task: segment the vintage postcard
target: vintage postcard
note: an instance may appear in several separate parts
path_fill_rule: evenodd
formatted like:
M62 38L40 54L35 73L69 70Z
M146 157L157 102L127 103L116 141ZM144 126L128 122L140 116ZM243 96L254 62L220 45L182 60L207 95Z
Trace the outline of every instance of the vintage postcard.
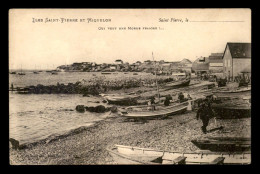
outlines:
M144 165L184 164L188 165L251 164L251 10L246 8L214 9L201 9L9 9L9 165L111 165L125 164Z

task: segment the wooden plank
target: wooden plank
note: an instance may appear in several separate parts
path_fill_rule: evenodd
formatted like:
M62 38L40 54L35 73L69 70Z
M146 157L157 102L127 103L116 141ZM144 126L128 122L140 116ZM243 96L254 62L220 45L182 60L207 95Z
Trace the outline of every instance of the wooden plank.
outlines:
M211 162L210 163L210 164L215 165L219 165L224 163L224 159L226 158L223 157L218 157Z

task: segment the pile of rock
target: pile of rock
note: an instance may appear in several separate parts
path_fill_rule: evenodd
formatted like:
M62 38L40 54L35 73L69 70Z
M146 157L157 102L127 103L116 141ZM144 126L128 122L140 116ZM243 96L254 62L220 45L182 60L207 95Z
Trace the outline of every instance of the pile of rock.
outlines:
M83 113L86 111L100 113L108 112L109 111L113 112L117 112L117 107L113 106L114 107L106 107L102 105L99 105L94 107L92 106L90 107L82 105L77 105L76 107L76 111Z

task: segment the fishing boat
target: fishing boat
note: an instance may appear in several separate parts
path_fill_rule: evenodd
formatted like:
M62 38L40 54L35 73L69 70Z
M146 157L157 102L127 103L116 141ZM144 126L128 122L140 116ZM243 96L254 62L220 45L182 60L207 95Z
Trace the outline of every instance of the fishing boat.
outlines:
M107 150L117 164L136 164L147 165L180 164L188 164L197 165L202 164L207 165L207 164L211 165L222 164L251 164L251 152L241 153L222 153L205 151L187 152L177 152L158 150L147 148L134 147L130 146L119 145L115 145L111 148L107 148Z
M186 79L174 82L169 82L164 85L164 87L171 88L171 89L176 88L188 86L190 83L190 78L186 78Z
M238 97L251 96L251 86L247 86L249 87L241 87L233 89L225 88L220 88L213 90L212 89L212 93L218 97Z
M251 142L250 138L238 137L207 137L209 138L200 139L196 140L198 139L191 140L192 143L202 150L208 150L216 152L222 152L227 151L232 152L236 151L237 152L242 152L251 150Z
M133 75L138 75L138 73L133 73Z
M16 72L10 72L10 74L16 74Z
M122 110L120 115L123 117L133 119L148 119L161 118L165 118L165 117L177 114L182 113L186 111L189 103L188 102L184 102L176 105L160 107L161 108L157 107L157 109L152 111L151 108L151 106L147 106L144 108L142 108L147 110L143 111L137 111L129 110L131 111L126 110Z
M24 75L26 74L22 72L22 65L21 67L21 72L18 73L18 75Z

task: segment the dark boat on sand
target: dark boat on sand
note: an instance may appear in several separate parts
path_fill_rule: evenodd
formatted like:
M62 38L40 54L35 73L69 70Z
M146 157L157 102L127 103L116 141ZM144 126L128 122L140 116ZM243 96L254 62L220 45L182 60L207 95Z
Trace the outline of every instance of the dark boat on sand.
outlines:
M109 72L101 72L101 74L112 74Z
M241 87L234 89L223 88L217 89L212 91L212 93L218 97L240 97L251 96L251 86L247 87Z
M111 95L105 95L104 97L107 101L109 104L124 105L128 105L128 106L136 103L136 100L141 96L139 95L130 95L126 94L124 95L118 95L115 94Z
M191 140L192 143L202 150L209 150L215 152L239 152L250 151L251 149L251 142L250 138L236 137L208 137L208 138L196 140Z
M164 87L170 88L170 89L182 87L188 86L190 83L190 79L188 79L190 78L186 79L174 82L170 82L165 84Z
M159 150L144 148L128 146L119 145L115 145L115 146L111 148L107 148L107 150L117 164L131 164L152 165L175 164L187 164L198 165L202 164L206 165L229 164L251 164L251 152L245 153L224 153L199 151L197 152L176 152Z

